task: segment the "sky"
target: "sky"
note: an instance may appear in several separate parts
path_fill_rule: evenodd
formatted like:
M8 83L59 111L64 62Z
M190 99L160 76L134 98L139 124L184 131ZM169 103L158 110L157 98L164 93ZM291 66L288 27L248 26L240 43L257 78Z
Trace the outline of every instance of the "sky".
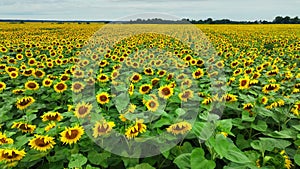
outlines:
M178 19L186 18L198 20L201 19L213 18L214 20L219 19L227 19L239 21L243 21L266 20L271 21L277 16L289 16L291 17L300 16L300 0L0 0L0 19L30 19L63 20L108 20L110 21L125 20L140 18L149 18Z

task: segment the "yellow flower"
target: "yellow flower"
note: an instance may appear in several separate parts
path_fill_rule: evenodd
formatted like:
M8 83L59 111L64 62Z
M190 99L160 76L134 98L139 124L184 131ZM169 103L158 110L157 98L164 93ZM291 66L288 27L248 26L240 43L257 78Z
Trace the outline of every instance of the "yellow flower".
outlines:
M158 109L159 105L159 103L155 100L150 100L145 103L147 104L145 104L148 110L154 112Z
M61 140L64 144L72 144L77 142L81 137L84 133L84 130L82 126L77 125L74 127L66 127L64 131L60 133L61 137L60 141Z
M81 92L84 88L84 84L80 82L74 82L72 85L71 90L76 93L77 93Z
M182 101L187 102L188 99L193 98L193 91L189 89L187 90L186 90L178 94L179 97Z
M125 134L128 139L131 139L137 136L138 136L139 133L142 133L146 131L147 127L144 123L143 125L143 121L141 118L140 120L136 119L136 121L135 125L128 128L126 130Z
M9 138L8 139L4 133L3 135L0 131L0 145L7 144L13 144L14 140L13 142L13 139Z
M134 73L131 77L131 79L129 79L133 82L131 83L136 83L140 81L142 78L142 76L138 73Z
M248 89L249 88L250 80L248 76L247 76L243 78L240 78L239 81L239 89L243 90L244 89Z
M67 91L67 85L63 82L59 82L54 85L54 89L57 93L61 93L65 91L66 89Z
M74 113L77 118L83 118L88 115L91 111L92 109L92 105L88 103L82 102L76 105Z
M144 94L149 93L152 88L153 87L149 84L144 84L142 85L141 85L139 89L139 93Z
M42 83L44 87L50 87L51 86L53 81L51 79L47 78L45 78Z
M35 99L33 97L29 96L24 96L26 97L23 97L19 99L18 99L16 104L17 108L21 110L25 109L33 103L35 102Z
M168 85L164 85L166 86L163 86L158 89L159 91L158 90L158 95L162 98L167 99L173 95L174 91L175 90Z
M48 131L56 126L56 123L53 121L50 122L50 124L49 122L45 128L45 131Z
M32 90L38 90L39 88L39 84L37 82L33 81L27 81L25 84L25 89Z
M109 103L110 99L109 101L109 94L106 92L102 92L96 95L97 102L101 104L105 104Z
M32 132L36 129L36 125L31 125L26 123L20 122L14 122L11 128L17 128L21 130L22 132L29 133L29 132L32 133L34 133Z
M31 139L28 144L29 145L34 149L40 151L46 151L54 147L55 143L54 141L54 137L45 136L39 135L35 135L35 138Z
M234 102L238 100L237 98L238 96L231 94L226 94L225 98L227 102Z
M96 122L95 126L94 124L93 133L93 137L97 138L96 137L104 135L109 133L115 125L115 123L113 122L107 122L104 120L102 121Z
M204 75L204 73L203 69L199 68L197 68L197 70L192 73L192 75L194 79L198 79Z
M18 150L13 148L11 149L0 149L0 161L11 162L16 161L20 161L25 155L26 154L24 150Z
M45 122L46 121L61 121L63 117L59 112L48 112L46 113L40 117L43 119L41 120Z
M278 91L280 88L280 84L267 84L269 85L265 85L262 90L264 93L268 93L273 91L274 92Z
M0 82L0 92L4 90L6 88L6 84L4 82Z
M189 123L185 121L184 121L182 122L181 122L173 124L166 129L167 131L167 132L171 133L175 135L181 134L185 134L186 133L192 129L192 125Z

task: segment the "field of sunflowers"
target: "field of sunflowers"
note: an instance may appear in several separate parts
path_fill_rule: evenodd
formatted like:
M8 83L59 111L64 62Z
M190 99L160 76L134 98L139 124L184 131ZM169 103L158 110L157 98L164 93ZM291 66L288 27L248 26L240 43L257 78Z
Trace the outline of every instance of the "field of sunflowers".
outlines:
M114 24L109 26L98 23L63 23L0 23L0 168L53 168L82 168L86 169L107 168L152 169L156 168L205 169L221 168L228 169L291 169L300 167L300 25L189 25L189 31L183 25L129 25L121 26Z

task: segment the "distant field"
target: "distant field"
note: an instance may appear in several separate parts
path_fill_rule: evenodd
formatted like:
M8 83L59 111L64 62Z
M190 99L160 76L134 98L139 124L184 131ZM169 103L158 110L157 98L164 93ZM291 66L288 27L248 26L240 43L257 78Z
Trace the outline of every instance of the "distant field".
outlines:
M300 25L191 25L187 27L183 25L142 25L110 26L94 23L87 24L67 23L62 24L52 23L28 23L22 24L0 23L0 168L65 168L178 168L298 168L300 164L300 99ZM152 157L139 146L133 147L133 140L142 145L151 139L157 140L158 147L153 147L157 152ZM177 143L169 150L163 149L172 143ZM125 157L143 157L139 159ZM143 29L152 30L144 33Z

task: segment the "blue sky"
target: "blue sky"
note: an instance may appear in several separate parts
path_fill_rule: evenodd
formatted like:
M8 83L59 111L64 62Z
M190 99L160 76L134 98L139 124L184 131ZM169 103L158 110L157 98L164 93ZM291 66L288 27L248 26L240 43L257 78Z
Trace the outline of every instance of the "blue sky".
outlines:
M160 17L168 19L173 18L189 18L198 20L210 17L214 19L248 20L273 20L274 17L279 15L284 16L300 16L300 0L252 0L248 1L244 0L0 0L0 19L48 19L71 20L120 20L120 18L128 18L128 16L134 15L137 17L143 18L143 13L152 12L144 17Z

